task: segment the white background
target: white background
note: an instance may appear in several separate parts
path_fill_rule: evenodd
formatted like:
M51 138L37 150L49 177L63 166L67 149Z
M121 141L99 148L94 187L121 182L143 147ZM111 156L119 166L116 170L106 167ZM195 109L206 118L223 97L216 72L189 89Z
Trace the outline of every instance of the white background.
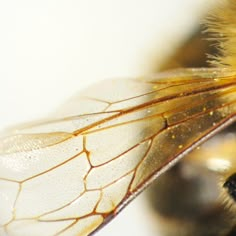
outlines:
M20 0L0 0L0 125L0 129L21 122L40 118L51 112L66 99L90 84L106 78L123 77L128 77L152 72L153 60L158 64L180 43L193 27L199 24L199 18L208 10L205 0L76 0ZM110 224L97 235L103 236L110 235L133 235L137 236L156 235L152 229L148 212L141 197L126 209Z

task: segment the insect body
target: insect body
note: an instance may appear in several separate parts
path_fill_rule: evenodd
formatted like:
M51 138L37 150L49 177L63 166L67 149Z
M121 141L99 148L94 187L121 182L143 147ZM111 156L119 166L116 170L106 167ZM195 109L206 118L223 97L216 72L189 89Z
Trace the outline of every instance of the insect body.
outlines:
M236 73L233 66L226 68L219 67L210 69L184 69L161 73L154 77L125 80L114 80L106 81L82 93L67 104L67 110L62 112L55 118L25 126L0 139L0 235L18 236L87 235L94 233L108 222L115 216L133 199L160 175L168 170L185 155L221 130L236 121ZM230 165L226 171L230 175L225 179L224 188L234 203L235 189L235 163L231 159ZM197 158L200 163L206 163ZM228 230L234 231L234 226Z

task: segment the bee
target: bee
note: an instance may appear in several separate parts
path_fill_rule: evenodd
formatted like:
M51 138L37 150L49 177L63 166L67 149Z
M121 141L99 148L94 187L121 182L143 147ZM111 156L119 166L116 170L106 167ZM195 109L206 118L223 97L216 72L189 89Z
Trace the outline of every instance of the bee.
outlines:
M163 204L165 213L169 205L171 214L169 218L176 216L181 223L180 207L175 202L174 188L178 187L177 192L188 193L188 189L173 181L182 177L182 173L191 177L199 177L196 171L204 169L207 173L208 187L212 185L212 179L217 182L216 194L200 202L186 198L191 205L200 206L203 213L215 210L213 219L206 218L199 210L192 218L199 225L206 220L218 226L214 232L207 228L199 228L198 235L234 235L236 227L236 197L235 130L232 126L236 119L236 56L234 50L234 29L236 4L229 0L226 13L220 6L215 17L209 24L209 31L218 32L221 40L219 45L221 56L212 59L213 68L187 69L179 69L160 73L155 76L105 81L81 93L68 102L67 109L57 113L54 118L25 125L4 135L0 141L0 235L18 236L85 235L94 234L111 220L131 201L152 183L156 179L161 183L162 174L166 173L165 177L173 180L171 184L160 186L160 191L165 194L168 187L170 201L166 198L167 207ZM183 226L178 235L193 235L192 222ZM219 190L219 196L227 200L213 202L218 208L208 208L209 199L213 201ZM193 209L184 206L185 216L189 219ZM183 162L185 170L177 164L186 154L190 155ZM221 130L226 135L218 141L214 139ZM162 233L168 235L174 234L168 230ZM204 194L197 190L195 195ZM161 205L157 208L162 213ZM197 147L206 142L205 146Z

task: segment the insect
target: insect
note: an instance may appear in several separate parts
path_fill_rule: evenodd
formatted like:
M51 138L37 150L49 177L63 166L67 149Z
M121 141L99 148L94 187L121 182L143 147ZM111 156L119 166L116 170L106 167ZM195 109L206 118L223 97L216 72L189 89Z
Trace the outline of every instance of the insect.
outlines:
M235 123L236 117L236 70L234 70L235 55L228 52L233 41L225 39L222 50L224 57L220 57L216 68L202 69L182 69L164 72L152 77L123 80L112 80L106 81L81 93L67 104L67 110L60 113L57 117L23 126L11 133L4 136L0 141L0 235L20 236L31 235L89 235L94 233L116 216L124 207L157 178L172 167L184 156L220 131ZM236 168L234 158L228 158L228 164L221 172L217 169L212 170L220 173L224 180L223 187L233 206L235 201L235 178ZM206 160L199 158L192 158L193 163L206 166ZM234 16L235 5L233 1L229 1L230 6L228 16ZM234 232L235 222L233 219L227 233ZM222 64L230 65L225 67L219 66ZM224 25L223 30L227 32Z

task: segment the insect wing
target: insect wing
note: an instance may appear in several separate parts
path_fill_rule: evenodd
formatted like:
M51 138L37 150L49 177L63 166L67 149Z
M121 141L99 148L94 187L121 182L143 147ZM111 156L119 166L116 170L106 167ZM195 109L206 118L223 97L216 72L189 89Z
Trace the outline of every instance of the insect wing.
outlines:
M159 175L168 169L185 154L218 131L235 120L236 108L236 72L222 69L190 69L163 73L152 78L144 79L116 80L106 81L80 94L79 98L70 101L66 111L58 112L58 117L65 117L23 127L12 134L1 139L0 146L0 234L13 236L38 235L88 235L100 228L111 219L130 201Z

